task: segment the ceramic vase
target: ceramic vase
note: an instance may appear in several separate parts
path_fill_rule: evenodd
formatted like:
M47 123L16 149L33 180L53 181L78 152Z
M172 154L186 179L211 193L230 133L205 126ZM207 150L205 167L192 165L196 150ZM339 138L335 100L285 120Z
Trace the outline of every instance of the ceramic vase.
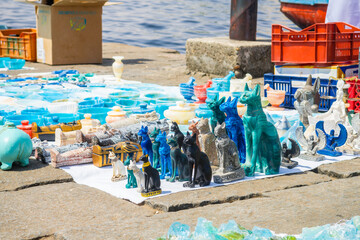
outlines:
M123 72L123 68L124 66L122 62L123 56L113 56L113 58L115 61L112 65L113 71L117 81L121 81L121 77Z

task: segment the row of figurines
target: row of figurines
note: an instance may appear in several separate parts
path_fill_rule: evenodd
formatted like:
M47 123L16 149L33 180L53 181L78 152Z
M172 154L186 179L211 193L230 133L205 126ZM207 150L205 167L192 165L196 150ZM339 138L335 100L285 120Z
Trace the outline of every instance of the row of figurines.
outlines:
M166 179L171 182L178 181L185 181L183 187L194 187L198 185L201 187L209 185L212 179L216 183L224 183L239 180L245 177L245 173L241 166L239 161L238 150L234 142L228 136L226 132L225 123L217 126L214 131L215 137L210 131L208 119L202 119L198 124L202 130L207 129L205 135L203 131L198 136L196 132L190 135L188 131L186 136L179 134L177 124L173 122L171 129L175 134L168 138L166 132L162 132L156 128L148 135L148 127L142 127L138 133L142 138L141 145L144 154L138 159L143 162L142 171L136 166L136 157L132 154L128 154L124 162L120 161L114 152L110 152L109 157L111 161L113 169L112 181L117 181L127 179L126 188L138 188L144 197L151 196L161 193L160 184L160 179ZM205 142L210 142L214 144L212 151L217 157L214 158L219 164L213 164L219 167L213 174L210 160L207 154L201 151L199 147L199 137ZM150 136L155 138L151 145ZM211 136L215 139L206 139Z

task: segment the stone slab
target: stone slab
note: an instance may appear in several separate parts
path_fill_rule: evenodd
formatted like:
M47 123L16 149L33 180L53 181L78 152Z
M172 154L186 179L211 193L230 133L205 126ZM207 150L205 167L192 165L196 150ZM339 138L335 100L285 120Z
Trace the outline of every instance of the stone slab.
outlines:
M319 166L317 171L321 174L324 174L332 177L341 178L348 178L360 175L360 158L356 158L356 159L329 164Z
M72 176L60 169L56 169L49 165L36 160L30 159L30 162L28 166L24 167L14 164L12 170L4 171L0 170L0 191L12 191L22 189L39 185L43 185L53 183L69 182L73 181Z
M243 77L246 73L250 73L254 77L262 77L266 73L273 72L273 65L271 62L271 40L253 41L243 41L231 40L227 37L214 37L212 38L200 38L188 39L186 43L186 66L189 71L196 72L202 72L210 74L214 74L223 76L227 75L229 71L234 69L235 66L238 66L240 74Z
M155 214L155 211L145 206L138 206L127 201L119 199L99 190L87 186L74 183L63 183L36 187L10 192L0 192L1 211L0 212L0 239L37 239L44 236L52 236L63 239L59 233L64 230L75 229L83 230L86 226L91 225L97 229L102 230L105 225L111 226L111 235L118 238L99 238L94 235L89 235L85 238L66 238L69 239L129 239L123 237L128 226L140 228L144 219ZM81 234L86 235L86 231Z
M316 184L323 182L331 181L333 179L327 176L316 174L312 172L307 172L307 173L288 175L265 179L242 182L214 188L206 188L194 191L186 191L168 195L161 197L145 200L145 203L151 207L163 211L169 211L169 212L209 205L212 204L218 204L257 197L261 197L263 193L302 186L306 186Z
M115 217L111 220L105 219L101 216L96 217L98 221L101 221L101 225L94 223L94 221L88 221L83 227L63 228L55 233L62 239L155 239L166 234L171 224L177 221L191 226L191 231L194 231L198 218L203 217L213 222L214 227L218 227L223 223L233 220L248 229L252 229L255 226L268 228L278 233L297 234L301 233L303 227L311 227L336 223L343 219L347 219L360 214L359 206L360 202L359 193L360 176L349 179L340 179L329 182L325 182L315 185L270 192L263 195L263 197L212 205L175 212L161 212L146 216L142 213L136 210L125 218L123 222ZM98 201L92 204L92 208L96 208ZM124 208L119 208L117 213ZM191 192L188 192L189 198Z

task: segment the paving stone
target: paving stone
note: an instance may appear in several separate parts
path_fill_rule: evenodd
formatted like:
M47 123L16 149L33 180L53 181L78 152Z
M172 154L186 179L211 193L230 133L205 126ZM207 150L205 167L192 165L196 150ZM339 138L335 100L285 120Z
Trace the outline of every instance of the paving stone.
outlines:
M216 204L257 197L261 197L263 193L302 186L306 186L316 184L323 182L331 181L330 177L323 175L316 174L312 172L306 172L308 173L281 176L277 177L252 181L241 182L225 186L213 188L206 188L189 192L181 192L147 200L144 202L155 209L158 209L162 211L177 211L185 209L208 205L211 204Z
M30 159L30 162L28 166L24 167L14 164L11 170L5 171L0 170L0 191L11 191L25 188L34 186L47 184L51 183L68 182L73 181L72 176L60 169L56 169L49 165L41 163L42 162Z
M356 159L338 162L330 164L322 165L318 167L318 171L320 174L324 174L332 177L339 178L348 178L360 175L360 158L356 158Z
M118 233L122 234L127 225L134 225L139 227L146 217L154 215L155 211L145 206L138 206L127 201L119 199L99 190L87 186L74 183L63 183L35 187L11 192L0 192L0 199L1 206L0 217L0 239L30 239L45 236L51 236L55 234L56 237L61 239L61 235L55 233L68 229L85 229L85 226L90 225L100 229L106 224L112 227L112 233L114 236ZM71 239L101 239L91 234L89 238L68 238Z
M135 211L126 219L126 223L115 220L102 222L101 227L98 224L90 223L82 228L74 228L62 230L56 233L65 239L153 239L165 235L171 224L177 221L191 226L191 230L194 231L198 217L204 217L213 222L214 226L218 227L223 223L234 220L239 224L251 230L254 226L268 228L278 233L297 234L301 233L303 227L313 227L337 222L343 219L349 219L354 216L360 215L360 198L358 197L360 193L360 176L348 179L341 179L298 188L294 188L266 193L262 197L229 203L217 204L174 212L164 212L146 217ZM187 192L189 197L194 192Z

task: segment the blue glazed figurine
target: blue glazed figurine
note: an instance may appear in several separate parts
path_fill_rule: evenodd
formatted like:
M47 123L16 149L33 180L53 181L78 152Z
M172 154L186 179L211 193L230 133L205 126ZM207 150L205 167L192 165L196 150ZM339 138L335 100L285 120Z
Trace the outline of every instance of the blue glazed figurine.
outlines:
M326 146L322 150L318 150L317 153L330 156L340 156L343 154L340 152L336 151L336 147L338 147L342 146L346 143L347 137L347 131L345 127L341 124L338 124L340 128L340 132L338 136L336 138L335 135L335 131L336 130L332 129L329 134L326 133L324 127L324 121L320 121L316 123L316 129L319 129L325 133L326 139Z
M170 176L172 172L171 162L170 151L170 147L167 143L166 134L165 130L162 134L160 130L160 134L156 137L155 141L160 143L159 151L160 155L161 168L161 172L160 179L165 179L166 176Z
M19 162L22 167L29 165L29 158L32 152L32 142L28 134L23 131L16 128L14 124L10 122L6 122L4 126L0 127L0 143L1 147L0 150L0 154L1 170L7 170L11 169L14 162Z
M243 117L245 129L246 147L246 162L243 166L245 171L246 176L254 176L255 171L265 172L266 175L277 174L279 172L281 161L281 147L277 131L274 125L268 122L265 114L262 110L260 92L260 85L257 85L253 90L249 90L247 83L245 86L245 91L241 97L240 102L247 105L247 110Z
M217 96L216 96L213 101L209 102L208 105L209 109L213 112L212 116L210 120L210 124L213 134L214 132L214 130L217 124L217 123L222 124L225 120L226 117L223 111L220 110L220 105L225 102L225 97L223 97L219 100Z
M229 138L234 141L238 149L239 155L239 159L241 163L245 163L246 159L246 148L245 135L243 122L239 115L238 114L237 107L238 97L234 98L231 102L231 97L229 97L227 101L220 105L220 110L226 113L226 118L225 120L226 128Z
M138 133L138 137L139 135L141 138L141 146L143 154L144 155L148 155L151 165L153 165L153 154L152 143L150 138L148 134L148 127L146 126L141 126L141 128Z
M124 162L124 166L126 166L127 170L127 184L124 186L127 188L137 188L137 182L135 176L132 169L131 171L129 168L130 163L132 159L129 155L125 158L127 159Z
M191 98L194 96L194 86L195 78L191 77L189 81L186 83L182 83L179 85L180 89L180 92L183 97L188 101L186 102L193 102L195 101Z

